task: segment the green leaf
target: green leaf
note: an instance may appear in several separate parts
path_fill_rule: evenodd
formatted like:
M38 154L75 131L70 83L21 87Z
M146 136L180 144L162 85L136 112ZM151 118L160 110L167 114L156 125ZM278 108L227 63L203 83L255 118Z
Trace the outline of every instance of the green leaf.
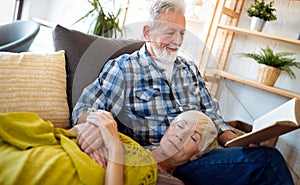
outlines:
M241 57L244 57L253 59L254 60L258 63L267 65L280 69L288 74L291 79L295 79L295 75L291 68L291 67L295 67L299 69L300 69L300 63L296 61L296 58L290 57L296 53L288 52L282 52L274 53L272 49L268 46L265 48L260 48L260 52L258 53L241 53L237 54Z
M92 20L90 24L88 32L96 35L103 36L112 37L116 37L117 35L117 31L121 33L121 30L119 26L119 17L121 13L122 9L121 6L115 14L112 12L105 12L101 3L102 2L104 1L99 0L87 0L87 2L91 5L92 9L74 23L72 24L75 24L81 21L87 20L87 18L92 18ZM115 4L114 0L106 0L105 2L111 1L114 6Z

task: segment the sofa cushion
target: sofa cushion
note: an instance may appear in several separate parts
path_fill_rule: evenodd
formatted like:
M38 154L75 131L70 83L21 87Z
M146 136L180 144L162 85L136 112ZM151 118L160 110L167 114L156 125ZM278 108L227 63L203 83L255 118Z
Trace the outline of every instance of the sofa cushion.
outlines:
M66 61L67 83L67 89L68 101L69 107L71 112L81 94L83 89L89 84L96 79L104 64L110 59L116 58L118 56L125 53L131 53L139 48L143 45L144 41L130 40L114 39L91 35L86 34L75 30L71 30L61 26L57 25L53 31L53 35L54 47L56 51L62 50L66 50Z
M59 52L43 53L22 53L0 52L0 112L34 112L36 113L45 120L49 120L57 127L67 128L70 127L69 116L69 111L67 102L66 87L65 56L63 51L57 51Z

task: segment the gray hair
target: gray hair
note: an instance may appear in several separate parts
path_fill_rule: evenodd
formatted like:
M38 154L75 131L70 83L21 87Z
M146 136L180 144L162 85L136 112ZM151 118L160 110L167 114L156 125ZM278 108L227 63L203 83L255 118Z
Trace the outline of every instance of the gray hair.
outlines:
M185 5L184 0L152 0L150 4L148 9L149 19L150 21L154 21L159 20L160 17L163 12L169 11L176 12L185 13Z
M187 111L180 114L174 119L172 123L176 122L180 120L184 120L188 122L193 122L197 124L197 126L203 128L203 132L201 133L200 133L202 137L199 147L199 152L194 156L192 160L198 158L202 155L206 153L207 153L213 149L218 147L217 139L218 133L214 123L213 122L207 115L200 111L192 110L188 111Z

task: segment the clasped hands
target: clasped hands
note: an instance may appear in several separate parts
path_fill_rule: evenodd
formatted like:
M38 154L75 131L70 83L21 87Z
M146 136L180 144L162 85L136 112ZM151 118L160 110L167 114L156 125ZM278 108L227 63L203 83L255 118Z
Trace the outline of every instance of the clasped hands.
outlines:
M72 128L77 135L77 142L81 149L90 156L92 160L93 160L105 168L106 168L107 164L107 159L108 161L111 154L117 148L119 152L122 148L122 144L120 141L120 137L118 132L117 125L111 113L103 110L97 110L99 111L89 113L86 119L86 122L79 124Z

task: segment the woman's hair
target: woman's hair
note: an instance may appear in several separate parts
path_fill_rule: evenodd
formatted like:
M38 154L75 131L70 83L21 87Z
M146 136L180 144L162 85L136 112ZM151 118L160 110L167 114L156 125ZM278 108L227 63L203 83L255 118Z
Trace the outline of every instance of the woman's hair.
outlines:
M150 21L154 21L159 20L160 17L163 12L169 11L176 12L185 13L185 5L184 0L151 0L148 10L149 17Z
M184 120L191 123L192 122L196 123L196 126L202 128L200 145L199 146L199 153L196 154L193 158L193 159L197 158L213 149L218 147L217 139L218 133L214 123L212 121L208 116L200 111L192 110L191 111L187 111L182 113L176 117L173 121L173 123L178 122L176 121Z

